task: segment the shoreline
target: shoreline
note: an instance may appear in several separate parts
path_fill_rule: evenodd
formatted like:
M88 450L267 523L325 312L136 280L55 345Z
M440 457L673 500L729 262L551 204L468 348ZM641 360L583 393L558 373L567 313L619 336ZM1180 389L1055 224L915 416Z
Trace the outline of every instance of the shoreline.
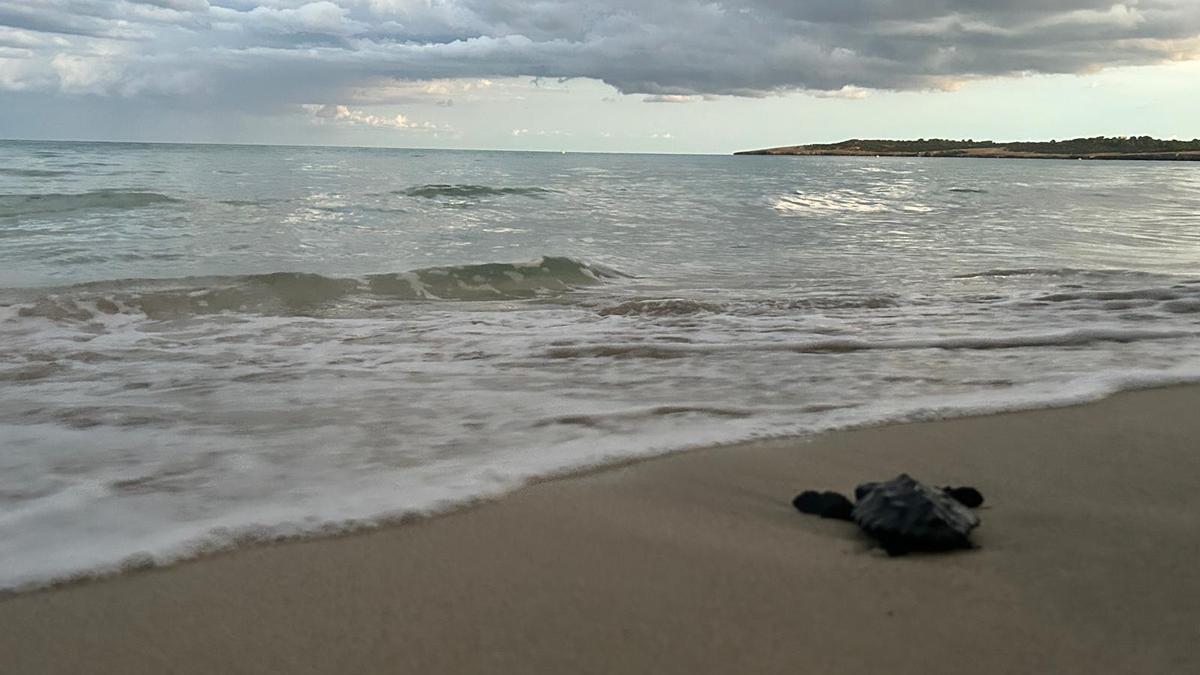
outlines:
M327 519L308 526L289 521L270 524L251 523L238 527L224 527L219 536L188 540L167 551L131 553L121 559L78 572L14 585L0 587L0 603L7 598L100 582L127 575L184 565L233 554L250 548L349 537L449 516L490 504L541 483L586 478L593 475L694 452L736 451L740 447L767 444L801 447L822 436L897 426L941 422L1084 406L1129 393L1157 389L1200 387L1200 375L1177 373L1143 380L1135 379L1087 393L1011 400L982 405L960 403L913 409L882 417L873 417L795 433L719 441L625 454L610 455L582 464L573 464L528 475L514 475L507 478L509 486L464 497L451 497L442 503L426 508L417 507L336 521Z
M253 545L160 567L0 595L0 652L17 659L5 672L106 672L229 672L334 672L337 662L376 671L386 664L406 664L416 672L647 672L769 672L822 667L835 672L862 672L885 663L894 672L921 672L983 650L982 672L1010 672L1018 667L1065 672L1187 671L1200 657L1181 645L1197 638L1200 610L1185 603L1200 592L1200 573L1189 569L1194 547L1178 544L1200 540L1191 480L1200 475L1199 424L1187 413L1200 404L1200 385L1129 391L1083 405L882 426L676 452L537 479L517 491L440 514L328 536ZM939 557L882 558L848 525L800 516L789 506L793 494L808 487L849 491L856 481L889 477L906 470L926 481L977 485L988 499L976 551ZM926 652L898 665L888 659L915 646ZM930 630L939 627L956 637L929 645ZM389 633L398 639L360 644L365 633ZM1143 625L1120 628L1133 615Z

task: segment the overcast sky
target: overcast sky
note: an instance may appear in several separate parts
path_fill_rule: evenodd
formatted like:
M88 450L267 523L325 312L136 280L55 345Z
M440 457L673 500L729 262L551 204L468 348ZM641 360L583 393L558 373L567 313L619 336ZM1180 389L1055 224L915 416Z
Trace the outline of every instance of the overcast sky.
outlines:
M1200 0L851 0L760 0L721 2L650 0L0 0L0 138L248 142L516 149L711 152L859 137L953 137L1029 139L1136 134L1193 138L1200 130Z

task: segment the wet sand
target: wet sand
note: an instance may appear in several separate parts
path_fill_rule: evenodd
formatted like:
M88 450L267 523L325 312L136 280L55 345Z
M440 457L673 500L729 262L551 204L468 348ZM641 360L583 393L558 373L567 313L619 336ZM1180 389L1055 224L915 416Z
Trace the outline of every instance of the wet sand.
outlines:
M1200 673L1200 386L1133 392L1087 406L832 433L806 441L775 441L695 451L528 487L508 497L457 513L341 537L258 546L185 564L0 598L0 671L6 675L64 673L833 673ZM887 558L850 525L797 514L788 502L803 487L851 490L859 480L888 478L902 470L932 482L976 485L988 499L972 552Z

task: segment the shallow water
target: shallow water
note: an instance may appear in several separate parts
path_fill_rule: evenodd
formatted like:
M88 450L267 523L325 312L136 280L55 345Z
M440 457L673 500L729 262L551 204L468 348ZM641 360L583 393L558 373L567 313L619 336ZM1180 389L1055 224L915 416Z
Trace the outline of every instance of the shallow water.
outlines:
M1001 160L640 156L265 147L5 142L0 151L0 588L31 585L62 577L176 558L253 539L344 528L502 492L535 475L688 446L865 424L1083 401L1129 387L1200 380L1200 170L1180 164Z

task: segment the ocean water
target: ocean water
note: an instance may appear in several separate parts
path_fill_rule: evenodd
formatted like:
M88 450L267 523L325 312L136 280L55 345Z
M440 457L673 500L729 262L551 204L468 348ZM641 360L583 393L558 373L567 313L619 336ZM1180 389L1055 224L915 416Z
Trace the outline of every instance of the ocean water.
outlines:
M0 588L26 588L55 580L174 560L251 541L359 527L503 493L532 477L688 447L884 422L1069 404L1130 388L1200 380L1200 168L1173 163L811 157L642 156L271 147L2 142L0 146Z

